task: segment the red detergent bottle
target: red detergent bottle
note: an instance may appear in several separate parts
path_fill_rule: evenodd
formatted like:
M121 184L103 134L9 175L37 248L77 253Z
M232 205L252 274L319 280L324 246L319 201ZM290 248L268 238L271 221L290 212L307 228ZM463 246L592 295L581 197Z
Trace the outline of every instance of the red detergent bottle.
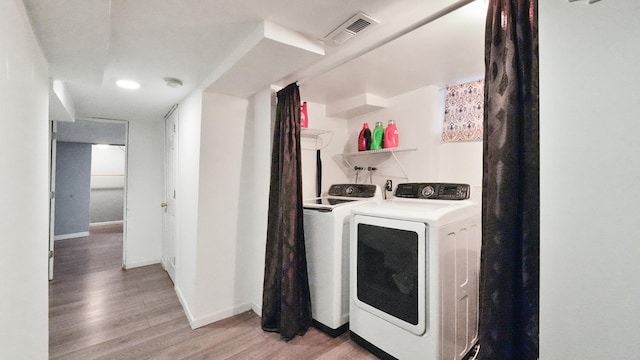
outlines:
M368 123L364 123L361 131L360 132L358 140L358 151L365 151L370 149L371 139L371 132L369 128Z
M393 148L398 147L399 143L399 139L398 132L395 122L395 120L389 120L388 126L386 127L383 140L384 142L384 148Z

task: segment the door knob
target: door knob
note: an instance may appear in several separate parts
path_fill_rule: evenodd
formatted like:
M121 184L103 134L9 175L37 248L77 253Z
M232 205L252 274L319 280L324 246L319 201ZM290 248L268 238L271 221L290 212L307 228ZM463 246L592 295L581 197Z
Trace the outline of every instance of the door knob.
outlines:
M168 206L167 202L162 202L160 206L163 208L166 208Z

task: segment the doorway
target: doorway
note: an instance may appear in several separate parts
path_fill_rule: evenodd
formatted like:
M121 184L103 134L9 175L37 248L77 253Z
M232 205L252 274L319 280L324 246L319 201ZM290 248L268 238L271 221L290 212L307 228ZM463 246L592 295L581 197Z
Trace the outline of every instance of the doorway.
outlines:
M52 191L51 219L52 223L50 237L49 280L53 279L55 271L55 250L61 242L73 239L89 238L91 232L114 232L119 240L121 266L125 267L126 217L126 157L128 122L112 120L78 120L74 122L58 122L53 126L55 143L52 147L51 185ZM100 262L100 256L95 256L90 261Z
M176 186L178 139L178 129L179 119L176 104L165 117L165 201L161 205L164 209L164 237L162 261L163 267L167 272L172 281L175 283L176 263L176 245L175 241L176 237Z
M91 171L90 194L90 228L101 227L120 227L122 230L124 223L124 199L126 159L126 146L122 145L98 144L91 145Z

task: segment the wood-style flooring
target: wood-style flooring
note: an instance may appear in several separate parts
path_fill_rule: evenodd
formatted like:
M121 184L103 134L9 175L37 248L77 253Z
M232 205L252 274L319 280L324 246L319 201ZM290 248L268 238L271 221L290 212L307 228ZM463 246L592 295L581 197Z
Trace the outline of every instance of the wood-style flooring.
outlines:
M375 359L375 357L349 340L348 335L332 338L312 328L304 335L287 342L280 340L279 335L262 331L260 327L260 318L252 312L244 313L195 330L191 329L168 276L159 264L126 270L122 270L122 227L117 227L93 228L89 237L56 241L54 277L49 286L49 343L50 359L280 359Z

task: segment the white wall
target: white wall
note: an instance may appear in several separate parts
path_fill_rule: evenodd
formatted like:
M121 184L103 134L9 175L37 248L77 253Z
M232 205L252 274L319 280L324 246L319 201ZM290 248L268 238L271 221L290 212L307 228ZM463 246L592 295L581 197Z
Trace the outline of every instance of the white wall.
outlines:
M391 119L395 120L399 133L400 147L416 148L418 150L397 153L402 169L393 160L390 155L367 155L349 158L352 165L371 165L378 168L373 177L373 182L383 187L386 179L392 179L394 186L400 182L425 181L460 182L480 186L482 182L482 141L443 143L441 137L444 110L445 90L434 86L428 86L387 99L388 107L368 113L348 120L348 135L344 143L343 152L357 152L357 137L365 121L372 130L377 121L382 121L385 128ZM369 173L363 170L359 177L359 182L369 182ZM349 181L355 181L355 173L349 169ZM404 168L407 178L402 173Z
M196 91L179 105L178 143L177 199L176 222L177 229L176 248L176 290L192 327L196 328L251 308L249 278L252 267L248 265L246 251L251 248L251 241L238 235L252 234L243 229L251 229L254 222L248 215L252 212L250 200L245 195L253 190L242 187L253 182L250 165L253 146L244 139L252 136L244 126L253 116L248 100L218 94Z
M224 95L204 92L202 99L202 114L200 147L197 240L196 265L196 298L192 326L201 326L241 312L249 309L249 296L246 290L245 260L244 253L237 248L239 220L245 226L249 226L253 220L240 215L239 208L245 127L248 111L248 100Z
M145 121L129 121L127 157L127 190L126 207L127 215L125 227L126 234L125 249L125 266L130 268L152 264L160 262L162 251L162 221L163 211L159 204L163 201L163 121Z
M90 210L90 221L92 224L99 223L122 221L124 208L124 185L126 161L125 156L125 146L108 146L104 148L96 145L92 145L91 150L91 187Z
M175 289L190 321L194 319L195 295L197 248L198 202L200 151L200 137L202 106L202 91L196 91L187 97L178 107L178 137L176 183L176 210L175 214L176 238L176 278Z
M637 359L640 353L639 331L640 267L640 246L637 231L640 220L640 212L635 208L640 201L640 189L636 184L640 174L640 151L638 111L640 96L638 89L640 49L640 3L636 0L600 1L589 6L587 2L541 1L539 10L540 30L540 136L541 221L540 360L575 359L593 360L608 359Z
M243 261L237 261L237 265L246 268L246 278L240 279L247 288L248 299L254 312L261 315L266 242L271 162L272 123L275 115L275 99L270 88L252 95L249 106L250 114L247 118L245 129L243 156L242 163L241 186L243 190L240 195L240 202L238 214L238 255Z
M0 1L0 107L2 114L0 121L0 134L4 135L0 147L0 170L0 188L4 189L0 195L0 281L3 290L0 308L0 359L48 359L48 289L47 266L48 240L48 128L48 66L31 28L21 0Z

